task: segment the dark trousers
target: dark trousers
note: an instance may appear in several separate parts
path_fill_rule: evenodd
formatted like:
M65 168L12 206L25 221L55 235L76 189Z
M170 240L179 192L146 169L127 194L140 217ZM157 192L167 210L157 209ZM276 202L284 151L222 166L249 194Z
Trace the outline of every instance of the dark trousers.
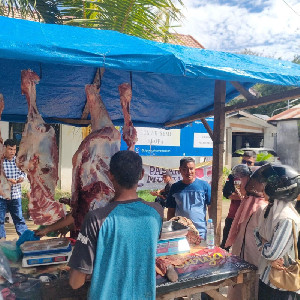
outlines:
M166 206L166 199L164 199L160 197L156 197L155 199L155 203L156 202L160 203L163 208L167 207Z
M17 234L20 235L26 230L28 229L23 216L22 213L22 207L21 198L17 199L7 200L0 198L0 238L6 237L5 227L4 225L5 219L5 215L7 210L9 211L13 220L16 230Z
M287 291L282 291L275 289L272 288L264 283L260 280L259 283L259 287L258 300L299 300L300 298L296 293Z
M229 251L230 247L225 248L225 246L230 230L233 220L233 219L227 217L225 220L225 225L223 229L223 237L220 247L226 250L227 251Z

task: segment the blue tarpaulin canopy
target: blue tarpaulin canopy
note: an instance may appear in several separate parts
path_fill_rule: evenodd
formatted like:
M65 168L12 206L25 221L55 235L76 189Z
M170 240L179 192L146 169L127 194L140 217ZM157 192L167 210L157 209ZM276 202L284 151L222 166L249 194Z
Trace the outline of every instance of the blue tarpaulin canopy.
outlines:
M98 67L105 68L100 91L104 103L115 125L122 125L123 119L118 90L118 85L124 82L132 83L133 96L131 104L131 112L133 123L137 126L163 127L165 123L213 109L214 99L214 84L216 79L226 81L226 101L232 100L238 93L229 81L239 81L246 89L256 83L274 84L292 86L300 86L300 66L289 62L258 57L191 48L183 46L166 44L150 41L112 31L81 28L61 25L52 25L22 20L0 17L0 93L4 95L5 107L1 120L26 122L27 102L21 92L21 69L32 69L42 78L37 86L37 104L39 111L47 122L57 122L57 118L66 119L80 119L86 102L84 86L92 82Z

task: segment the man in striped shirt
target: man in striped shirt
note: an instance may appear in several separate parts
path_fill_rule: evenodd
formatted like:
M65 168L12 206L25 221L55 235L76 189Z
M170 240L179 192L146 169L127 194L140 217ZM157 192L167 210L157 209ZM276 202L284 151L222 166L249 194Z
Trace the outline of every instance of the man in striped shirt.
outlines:
M8 180L11 184L11 199L5 199L0 196L0 240L6 238L6 234L4 226L5 218L6 211L8 210L13 220L18 235L21 235L24 231L28 229L22 214L22 207L21 200L22 202L21 184L26 176L16 165L16 143L13 139L9 139L4 142L5 150L3 164L5 174Z

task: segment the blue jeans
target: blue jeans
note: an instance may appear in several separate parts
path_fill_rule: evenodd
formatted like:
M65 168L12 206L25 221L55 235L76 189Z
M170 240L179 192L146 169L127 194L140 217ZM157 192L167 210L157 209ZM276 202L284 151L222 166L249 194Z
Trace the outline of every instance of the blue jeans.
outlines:
M22 209L21 198L17 199L7 200L0 198L0 238L6 237L5 227L4 226L6 210L8 210L10 213L14 223L17 234L20 235L25 231L28 229L23 216L22 213Z

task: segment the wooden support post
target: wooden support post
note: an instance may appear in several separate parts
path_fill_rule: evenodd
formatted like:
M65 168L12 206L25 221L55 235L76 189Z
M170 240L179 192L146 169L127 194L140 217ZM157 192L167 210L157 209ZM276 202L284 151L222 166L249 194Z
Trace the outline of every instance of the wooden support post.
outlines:
M213 220L215 228L215 244L220 246L221 232L222 204L222 194L223 160L224 144L225 122L225 109L226 87L226 81L215 80L214 107L214 119L213 142L213 155L212 178L212 182L211 189L212 187L211 202L211 217Z

